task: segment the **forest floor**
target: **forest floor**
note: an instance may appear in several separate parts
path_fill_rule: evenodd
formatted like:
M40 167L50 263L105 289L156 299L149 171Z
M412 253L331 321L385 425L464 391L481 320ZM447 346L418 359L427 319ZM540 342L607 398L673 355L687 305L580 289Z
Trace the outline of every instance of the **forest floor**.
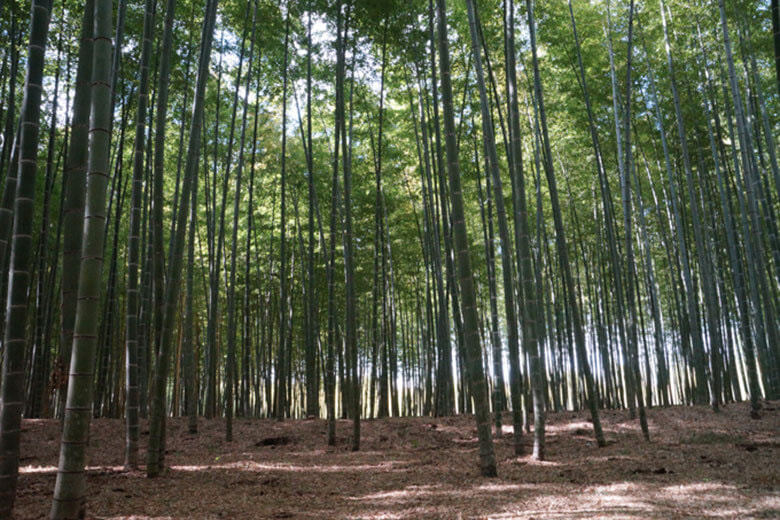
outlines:
M338 421L338 446L325 446L325 420L235 420L233 443L224 443L224 420L200 420L200 434L186 433L186 419L176 418L169 421L168 472L163 478L147 479L142 472L122 470L124 429L122 420L99 419L93 422L88 471L88 517L104 519L250 519L309 518L332 519L450 518L533 519L588 518L630 519L665 518L780 518L780 412L778 403L766 403L760 420L751 420L745 403L728 405L719 415L704 407L675 407L648 411L652 443L643 442L637 421L630 421L627 411L602 411L602 419L609 446L596 448L586 412L548 413L546 462L512 456L511 428L504 425L504 435L496 442L499 478L482 478L478 473L476 430L472 417L424 418L396 418L363 421L361 451L349 452L350 422ZM21 467L16 510L18 519L47 518L56 474L60 430L56 420L24 420ZM526 451L531 452L532 435L524 436ZM143 423L142 446L149 432Z

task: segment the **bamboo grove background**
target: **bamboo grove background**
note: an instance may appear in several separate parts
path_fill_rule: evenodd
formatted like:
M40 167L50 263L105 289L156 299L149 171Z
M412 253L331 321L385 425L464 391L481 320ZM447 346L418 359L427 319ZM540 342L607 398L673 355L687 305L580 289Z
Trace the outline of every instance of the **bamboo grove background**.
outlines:
M329 417L328 442L335 442L335 417L353 418L352 449L359 449L359 418L477 412L482 473L494 473L489 423L512 422L517 440L534 425L534 455L544 458L544 411L590 408L597 443L604 443L597 410L622 407L639 416L646 437L648 407L752 401L752 416L760 417L761 400L780 397L780 241L777 222L780 176L776 148L780 87L780 16L775 0L450 1L368 2L234 0L38 1L0 6L0 132L0 258L4 296L0 488L4 511L13 507L20 418L63 417L63 448L52 516L68 518L84 506L80 478L90 417L127 418L127 466L138 465L139 417L150 419L148 475L164 470L165 416L188 415L193 433L199 417L226 417L226 439L232 439L232 417Z

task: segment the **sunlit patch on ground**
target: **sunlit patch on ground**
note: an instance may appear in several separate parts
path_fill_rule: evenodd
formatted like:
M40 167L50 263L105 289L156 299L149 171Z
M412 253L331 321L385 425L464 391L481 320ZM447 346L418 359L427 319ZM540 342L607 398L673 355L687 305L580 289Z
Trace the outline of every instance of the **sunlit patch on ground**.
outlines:
M19 469L20 474L32 474L37 473L39 474L54 473L58 470L56 466L21 466Z
M186 419L171 419L166 453L167 475L147 480L143 470L123 471L123 421L102 419L92 423L88 473L89 518L150 520L231 518L399 519L404 518L553 519L780 518L780 414L768 410L760 421L747 420L747 406L729 405L717 416L705 408L650 409L651 443L642 442L637 421L630 421L626 411L603 411L604 433L613 443L603 449L595 447L587 412L549 413L545 462L532 460L533 435L523 435L524 456L515 457L510 424L495 445L500 477L489 480L478 475L476 433L473 417L425 418L396 418L363 422L362 452L349 451L350 423L339 422L337 447L325 446L325 421L236 420L233 443L224 443L224 422L201 420L199 435L186 434ZM59 440L57 420L25 421L16 518L27 520L47 517L55 478Z

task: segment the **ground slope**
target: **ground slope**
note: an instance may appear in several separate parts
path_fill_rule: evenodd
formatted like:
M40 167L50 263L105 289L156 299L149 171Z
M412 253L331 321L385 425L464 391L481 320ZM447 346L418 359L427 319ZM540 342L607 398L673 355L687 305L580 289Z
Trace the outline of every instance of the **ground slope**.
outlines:
M403 518L493 518L497 519L590 518L629 519L660 518L780 518L780 414L775 403L766 403L762 420L750 420L746 404L729 405L718 415L703 407L677 407L649 410L651 444L643 442L636 421L629 421L627 411L603 411L602 420L610 446L596 448L585 411L548 414L547 462L512 457L510 429L504 426L504 436L496 442L499 478L479 478L473 417L431 418L394 418L363 422L362 451L355 453L348 451L349 422L338 423L338 447L325 447L325 421L236 420L233 443L224 443L224 421L200 421L201 434L186 434L186 418L169 421L168 474L156 479L146 479L143 473L122 471L123 421L103 419L93 421L88 476L89 518L165 518L182 519L341 518L380 519ZM57 420L25 420L16 518L47 518L55 477L59 440ZM528 453L533 439L525 436Z

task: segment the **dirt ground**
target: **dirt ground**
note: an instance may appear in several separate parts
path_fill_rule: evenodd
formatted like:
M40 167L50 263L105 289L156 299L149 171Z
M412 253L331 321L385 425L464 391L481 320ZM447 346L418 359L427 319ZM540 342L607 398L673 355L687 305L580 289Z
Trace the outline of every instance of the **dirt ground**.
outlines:
M546 462L512 456L510 428L496 443L499 478L479 477L473 417L429 418L398 418L364 421L361 452L348 451L351 423L338 422L338 447L325 446L325 421L236 420L233 443L224 443L224 421L200 421L199 435L186 434L186 419L172 419L169 424L169 470L163 478L147 479L141 471L123 472L123 421L104 419L93 421L88 473L88 517L104 519L205 519L342 518L359 519L434 518L537 519L584 518L634 519L666 518L780 518L780 414L777 403L766 403L762 420L749 420L747 404L730 405L717 415L705 408L678 407L649 410L652 443L642 441L637 421L629 421L627 411L603 411L602 420L610 445L596 448L585 412L549 413ZM55 479L59 443L58 422L51 420L25 420L16 514L19 519L47 518ZM529 434L524 438L529 454L533 441ZM144 423L142 444L149 433Z

